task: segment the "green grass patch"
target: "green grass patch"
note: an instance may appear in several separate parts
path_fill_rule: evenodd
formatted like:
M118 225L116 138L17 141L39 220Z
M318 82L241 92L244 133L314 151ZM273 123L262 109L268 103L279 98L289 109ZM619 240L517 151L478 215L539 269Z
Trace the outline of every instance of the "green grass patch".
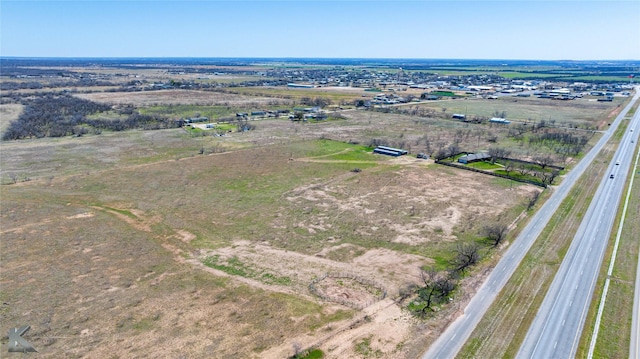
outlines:
M539 183L543 182L537 177L528 174L524 174L524 175L516 171L511 170L513 171L508 172L504 170L494 170L496 171L492 171L497 174L506 175L513 178L531 181Z
M371 154L373 148L361 145L351 144L344 142L326 139L321 139L310 143L304 143L305 147L303 150L304 152L304 157L322 157L320 156L339 158L335 156L344 156L340 158L347 160L351 159L354 160L363 158L370 159L377 158ZM371 157L361 156L363 154L369 154ZM354 157L356 156L360 156L362 157Z
M466 165L468 167L477 169L482 170L491 171L489 170L499 169L503 168L503 166L493 163L484 161L480 161L478 162L473 162Z
M319 349L313 349L304 353L293 356L291 359L320 359L324 357L324 353Z
M430 95L446 97L455 97L457 96L454 92L450 91L433 91L428 94Z
M138 217L131 212L131 211L113 208L111 207L103 206L103 208L104 208L111 211L116 212L118 213L134 219L138 219Z
M374 350L371 346L371 342L372 336L367 337L362 339L354 343L354 351L361 356L365 358L377 358L382 357L383 353L378 349Z
M235 256L226 260L226 263L220 259L219 255L215 255L207 257L202 261L207 266L224 272L228 274L248 278L255 279L261 282L268 284L284 285L285 286L290 285L292 282L290 278L285 276L278 276L274 274L260 270L255 269L243 263Z

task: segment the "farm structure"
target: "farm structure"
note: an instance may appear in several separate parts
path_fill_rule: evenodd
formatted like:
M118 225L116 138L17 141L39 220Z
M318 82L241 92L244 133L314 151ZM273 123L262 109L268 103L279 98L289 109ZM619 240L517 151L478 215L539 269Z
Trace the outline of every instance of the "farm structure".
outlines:
M506 120L507 119L494 117L489 120L490 123L505 124L505 125L510 124L510 121Z
M481 161L492 158L489 154L480 152L480 153L471 154L467 154L463 156L461 156L458 160L459 163L467 164L469 163Z
M394 148L385 146L377 146L374 150L373 152L375 153L387 155L397 157L402 155L406 155L408 152L407 150Z
M192 117L194 118L189 118L185 120L185 123L189 124L196 123L206 122L210 120L206 117Z

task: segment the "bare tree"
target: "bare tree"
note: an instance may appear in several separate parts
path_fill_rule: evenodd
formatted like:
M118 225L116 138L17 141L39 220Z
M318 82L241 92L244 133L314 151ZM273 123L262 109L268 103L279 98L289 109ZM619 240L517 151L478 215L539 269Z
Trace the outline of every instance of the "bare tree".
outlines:
M553 164L553 160L554 161L552 157L548 155L543 156L541 155L542 156L537 156L533 158L533 162L534 162L540 166L541 166L543 170L546 166Z
M456 254L452 262L455 271L462 272L469 267L474 265L478 263L480 259L479 246L475 243L466 243L468 244L459 243L456 248Z
M541 179L544 184L551 185L555 179L559 174L559 170L554 170L550 172L545 171L539 172L540 176Z
M446 157L451 157L456 155L456 154L460 153L461 150L459 145L456 143L452 143L447 149L448 156Z
M416 290L417 296L413 309L416 314L421 317L426 317L429 312L433 311L433 306L439 304L444 303L456 287L457 283L455 273L451 272L446 272L444 273L438 272L433 269L421 270L421 279L424 285Z
M540 194L540 192L536 191L529 197L527 204L527 210L531 210L535 205L536 204Z
M10 179L12 180L14 184L17 183L18 179L18 175L12 173L10 174L9 175Z
M513 172L514 166L514 162L512 161L506 161L504 165L504 168L507 175L507 177L512 170Z
M397 303L401 303L408 298L414 293L416 293L416 291L418 286L416 284L410 283L405 285L399 289L398 296L396 301Z
M495 111L493 114L494 117L505 118L506 118L507 114L506 111Z
M497 147L493 147L488 150L488 154L491 156L491 163L495 163L498 158L505 158L509 156L511 152L512 151L503 148Z
M548 184L551 185L554 181L557 176L559 176L560 172L559 170L553 170L551 173Z
M504 224L498 223L486 225L482 228L482 235L485 236L488 241L490 241L493 246L496 247L505 239L508 231L508 226Z
M517 169L520 174L524 176L525 175L529 173L530 169L529 165L523 162L519 162L517 166Z

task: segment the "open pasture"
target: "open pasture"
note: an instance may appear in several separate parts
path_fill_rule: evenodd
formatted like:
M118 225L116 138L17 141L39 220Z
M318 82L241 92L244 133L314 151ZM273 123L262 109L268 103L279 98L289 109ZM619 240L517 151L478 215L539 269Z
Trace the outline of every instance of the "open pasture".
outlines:
M227 90L230 92L246 95L255 96L266 96L276 98L284 98L298 101L303 98L325 98L330 99L333 105L338 105L344 103L352 104L354 100L361 99L364 95L367 97L374 97L371 93L366 92L364 88L330 87L304 88L261 87L241 87Z
M372 154L367 147L326 140L292 141L209 155L188 155L201 138L191 138L176 130L143 133L164 136L151 139L138 132L81 138L66 143L66 155L73 157L73 166L47 168L45 160L37 164L49 177L36 177L33 181L3 186L2 231L7 250L2 252L3 286L13 288L3 292L3 323L30 322L38 339L33 341L44 357L166 355L280 358L292 354L293 342L305 347L316 344L331 357L347 357L354 354L354 343L372 335L372 345L388 358L401 356L411 347L413 326L397 304L388 299L370 305L379 291L340 278L320 283L324 291L338 298L346 296L367 308L361 310L317 298L306 289L310 281L327 273L348 273L380 284L392 299L403 286L419 281L418 269L425 265L442 266L450 256L457 240L474 238L484 221L514 222L533 186L506 186L501 180L447 168L413 158L390 158ZM30 147L34 158L47 150L33 141ZM138 151L144 148L158 154L142 160ZM99 171L95 170L102 158L111 160ZM234 137L205 139L230 142ZM470 288L462 287L461 296Z
M627 98L616 98L611 102L599 102L594 99L585 98L568 101L520 97L506 96L495 100L491 100L470 98L462 100L445 100L422 103L419 107L429 107L440 113L444 107L447 113L466 113L468 118L475 116L493 117L496 112L500 113L505 112L507 120L518 121L532 121L537 122L544 121L548 123L552 121L556 125L570 127L578 126L583 129L586 125L590 128L598 127L599 129L603 128L603 121L610 117Z

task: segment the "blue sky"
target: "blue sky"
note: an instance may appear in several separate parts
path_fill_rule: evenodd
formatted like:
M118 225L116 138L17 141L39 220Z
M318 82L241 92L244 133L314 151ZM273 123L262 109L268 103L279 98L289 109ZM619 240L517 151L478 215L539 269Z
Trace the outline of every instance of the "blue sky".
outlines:
M211 0L189 1L103 1L83 0L60 1L0 0L0 56L49 57L313 57L336 58L417 58L585 60L640 60L640 0L615 1L569 0L436 1L432 0L410 1L310 1L219 1Z

